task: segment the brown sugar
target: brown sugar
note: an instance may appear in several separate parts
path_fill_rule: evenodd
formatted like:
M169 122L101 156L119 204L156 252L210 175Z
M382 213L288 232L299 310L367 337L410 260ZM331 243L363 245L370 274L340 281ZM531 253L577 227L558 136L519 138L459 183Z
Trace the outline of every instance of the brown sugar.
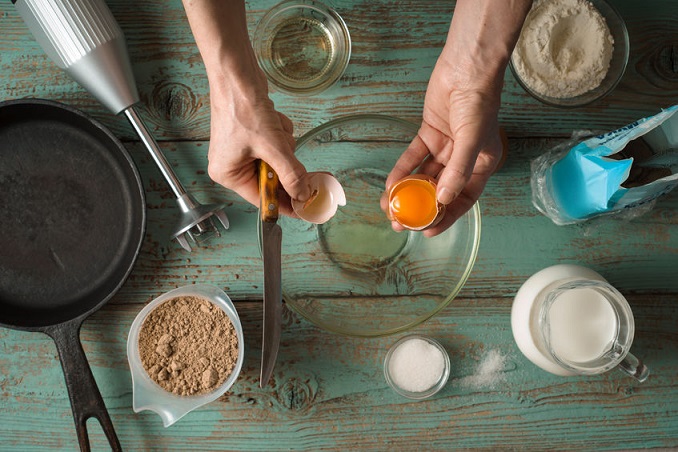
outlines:
M224 311L206 299L193 296L181 296L166 301L149 313L141 327L139 335L139 351L142 364L149 376L164 389L177 395L188 396L207 393L219 387L233 371L237 362L239 345L235 328Z

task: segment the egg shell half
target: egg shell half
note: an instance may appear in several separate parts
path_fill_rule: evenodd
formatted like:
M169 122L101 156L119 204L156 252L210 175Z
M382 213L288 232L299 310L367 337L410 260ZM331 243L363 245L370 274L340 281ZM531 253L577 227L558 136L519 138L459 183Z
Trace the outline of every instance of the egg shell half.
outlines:
M315 224L322 224L327 222L336 214L338 207L346 205L346 198L343 188L337 179L333 175L326 173L317 172L308 174L307 181L312 194L310 199L304 202L292 200L292 207L295 213L302 219Z

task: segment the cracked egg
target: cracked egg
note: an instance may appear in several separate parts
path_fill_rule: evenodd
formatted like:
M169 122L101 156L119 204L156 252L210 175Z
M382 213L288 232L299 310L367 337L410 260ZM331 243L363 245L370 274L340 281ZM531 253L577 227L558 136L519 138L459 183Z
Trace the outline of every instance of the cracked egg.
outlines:
M436 181L430 177L424 175L414 174L401 179L390 188L388 201L389 219L398 223L409 230L420 231L433 226L441 220L445 211L445 206L437 201L436 194Z

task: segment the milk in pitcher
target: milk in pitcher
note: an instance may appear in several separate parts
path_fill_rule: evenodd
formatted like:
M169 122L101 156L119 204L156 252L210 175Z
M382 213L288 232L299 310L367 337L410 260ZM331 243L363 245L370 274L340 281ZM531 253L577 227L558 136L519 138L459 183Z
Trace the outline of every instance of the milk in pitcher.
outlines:
M536 365L553 374L565 376L602 373L617 366L642 382L648 376L647 368L629 352L634 332L633 314L624 297L599 274L587 268L574 265L555 265L538 272L529 278L518 291L514 300L511 316L512 330L517 344L523 354Z
M586 288L572 290L564 293L554 301L548 314L549 329L547 334L550 347L556 355L569 362L581 363L591 361L602 357L609 349L615 338L618 324L614 310L605 298L593 289Z

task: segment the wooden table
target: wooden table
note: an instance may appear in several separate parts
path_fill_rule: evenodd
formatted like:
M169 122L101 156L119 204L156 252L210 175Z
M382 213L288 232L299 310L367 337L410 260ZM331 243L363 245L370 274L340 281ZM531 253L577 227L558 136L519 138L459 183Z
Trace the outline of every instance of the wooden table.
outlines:
M209 99L204 69L179 0L146 1L108 0L108 4L124 30L148 122L182 181L203 202L227 201L232 228L210 248L188 254L167 237L177 211L167 185L123 117L114 117L47 59L8 0L0 0L0 99L39 97L68 103L101 121L126 143L142 174L148 205L148 229L142 251L131 277L112 301L86 321L80 337L124 450L377 449L420 450L462 448L507 449L627 449L678 446L678 195L673 193L661 199L652 211L633 221L613 220L559 228L531 206L529 161L579 129L612 130L678 102L678 3L671 0L645 2L612 0L628 24L632 53L624 79L611 96L587 108L565 111L541 105L523 92L510 74L506 73L501 120L510 137L510 159L489 183L480 201L483 225L479 255L470 279L458 297L441 313L413 330L438 338L451 353L452 377L442 392L431 400L415 402L396 395L387 385L381 371L386 350L398 337L363 339L339 336L319 329L287 311L278 363L270 386L259 388L262 269L256 246L255 209L208 179L205 167L209 136ZM132 392L125 347L129 326L144 304L169 289L198 282L219 285L233 297L244 325L247 347L242 375L226 396L192 413L167 430L153 412L133 413ZM427 81L445 37L454 5L439 1L335 0L335 5L350 27L354 50L347 72L336 86L320 95L302 100L278 93L272 95L277 107L293 119L297 136L337 116L359 113L384 113L419 122ZM627 297L635 313L637 329L633 350L651 367L651 378L641 385L617 371L592 377L566 378L550 375L530 363L515 346L510 328L510 310L514 293L531 274L554 263L578 263L599 271ZM67 392L53 342L46 335L0 329L0 450L73 450L78 447ZM468 386L482 359L493 350L509 358L494 385ZM275 0L248 0L250 32ZM108 449L97 422L90 422L90 435L96 450Z

